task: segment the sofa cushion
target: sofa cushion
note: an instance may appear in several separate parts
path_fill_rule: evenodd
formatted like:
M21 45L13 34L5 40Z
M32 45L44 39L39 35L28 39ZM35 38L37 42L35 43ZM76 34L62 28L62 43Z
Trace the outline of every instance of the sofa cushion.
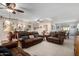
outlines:
M30 40L31 39L34 38L34 35L29 35Z
M21 38L23 39L21 40L25 40L30 38L27 36L22 36Z
M56 40L60 40L58 38L54 37L48 37L48 39Z

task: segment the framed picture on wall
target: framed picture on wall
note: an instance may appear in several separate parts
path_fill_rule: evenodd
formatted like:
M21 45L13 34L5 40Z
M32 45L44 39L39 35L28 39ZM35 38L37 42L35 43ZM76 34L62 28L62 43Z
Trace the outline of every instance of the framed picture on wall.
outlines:
M47 30L48 30L48 25L44 25L43 27Z
M28 25L28 28L31 28L31 25Z
M76 26L72 26L72 28L76 28Z
M56 23L56 29L59 29L59 27Z

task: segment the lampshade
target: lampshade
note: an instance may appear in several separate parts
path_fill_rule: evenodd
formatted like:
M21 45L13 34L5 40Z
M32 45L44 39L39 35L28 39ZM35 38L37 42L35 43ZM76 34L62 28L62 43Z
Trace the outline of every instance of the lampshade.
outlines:
M7 25L4 30L6 33L13 32L14 32L13 27L11 25Z
M13 27L10 22L11 21L6 20L5 22L5 26L4 31L8 33L11 32L15 31L13 29Z

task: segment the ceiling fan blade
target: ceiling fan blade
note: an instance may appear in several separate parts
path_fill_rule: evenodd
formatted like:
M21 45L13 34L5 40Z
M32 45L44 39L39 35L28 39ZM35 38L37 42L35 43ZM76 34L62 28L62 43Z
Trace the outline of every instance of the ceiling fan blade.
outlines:
M22 13L24 13L24 11L17 9L14 10Z
M0 7L0 9L4 9L6 8Z
M1 5L3 6L1 7L0 8L1 9L7 9L7 6L1 3L0 4Z
M5 7L7 6L1 3L0 4L1 5Z

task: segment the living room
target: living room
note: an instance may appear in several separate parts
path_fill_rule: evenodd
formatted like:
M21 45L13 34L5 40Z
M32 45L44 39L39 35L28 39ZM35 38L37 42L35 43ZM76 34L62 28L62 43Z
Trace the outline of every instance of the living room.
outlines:
M0 3L0 43L1 47L0 51L1 49L0 55L3 56L3 55L5 56L9 55L7 56L79 56L78 38L79 38L78 36L79 26L78 14L79 14L78 12L79 8L78 9L79 5L79 4L75 4L71 3L73 4L68 3L70 4L52 3L4 3L6 4ZM7 51L9 52L6 52Z

